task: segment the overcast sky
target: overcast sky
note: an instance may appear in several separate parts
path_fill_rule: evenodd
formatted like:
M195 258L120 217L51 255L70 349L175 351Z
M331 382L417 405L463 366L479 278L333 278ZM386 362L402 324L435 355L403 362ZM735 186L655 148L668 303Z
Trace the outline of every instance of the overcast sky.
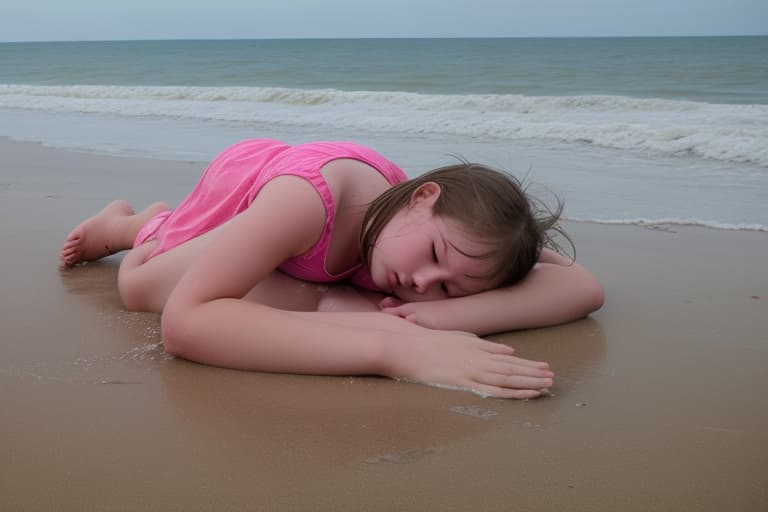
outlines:
M103 40L142 39L410 37L471 37L733 35L768 35L768 0L230 0L15 0L3 6L0 18L0 41Z

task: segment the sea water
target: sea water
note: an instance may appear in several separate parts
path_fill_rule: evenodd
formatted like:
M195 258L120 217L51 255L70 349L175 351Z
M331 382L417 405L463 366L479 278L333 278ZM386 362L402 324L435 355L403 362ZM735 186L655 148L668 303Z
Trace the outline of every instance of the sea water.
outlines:
M292 143L324 139L349 139L373 146L413 175L452 161L451 153L506 169L530 182L546 201L551 192L566 199L566 218L612 223L692 223L722 228L768 230L768 37L698 37L694 38L418 39L275 40L0 43L0 136L98 152L161 158L208 160L229 144L250 137L278 137Z

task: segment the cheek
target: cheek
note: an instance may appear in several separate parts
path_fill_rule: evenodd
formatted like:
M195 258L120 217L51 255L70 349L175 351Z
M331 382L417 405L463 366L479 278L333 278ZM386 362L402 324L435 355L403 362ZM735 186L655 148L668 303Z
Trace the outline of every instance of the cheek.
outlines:
M398 264L397 251L393 249L390 245L385 242L380 244L378 243L373 247L369 262L369 267L372 274L382 273L389 269L397 268Z
M376 247L374 247L371 253L370 258L368 262L369 269L372 275L373 275L379 272L382 266L382 260L381 258L382 254L380 250Z
M370 260L371 267L380 266L383 261L388 261L388 254L387 245L377 242L372 249L371 253Z
M396 264L402 260L402 255L408 251L408 247L401 244L396 240L384 238L386 239L380 239L374 247L372 255L372 261L382 261L388 266Z

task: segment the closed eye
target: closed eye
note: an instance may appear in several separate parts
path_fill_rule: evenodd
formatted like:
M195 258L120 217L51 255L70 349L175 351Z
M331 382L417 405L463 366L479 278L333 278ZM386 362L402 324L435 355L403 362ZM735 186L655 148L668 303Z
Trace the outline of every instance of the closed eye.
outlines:
M447 285L444 281L440 283L440 288L442 292L445 296L449 296ZM434 243L432 243L432 256L433 260L435 263L439 263L436 251L436 248Z

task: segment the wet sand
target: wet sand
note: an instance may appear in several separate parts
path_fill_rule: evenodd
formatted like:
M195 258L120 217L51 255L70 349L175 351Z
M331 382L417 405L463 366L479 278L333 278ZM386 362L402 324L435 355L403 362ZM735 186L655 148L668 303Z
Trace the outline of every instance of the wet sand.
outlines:
M158 316L122 311L115 286L119 256L65 271L58 266L57 255L62 239L73 225L119 195L140 208L154 200L179 201L197 180L203 164L89 155L0 139L0 231L2 235L0 381L0 510L407 510L762 511L768 509L768 280L768 233L738 232L675 226L659 229L574 223L567 226L577 245L579 260L595 272L607 288L607 304L589 319L558 327L499 335L493 338L514 345L522 356L549 361L558 375L552 398L528 401L506 401L377 378L340 378L265 374L211 368L167 357L161 349Z

